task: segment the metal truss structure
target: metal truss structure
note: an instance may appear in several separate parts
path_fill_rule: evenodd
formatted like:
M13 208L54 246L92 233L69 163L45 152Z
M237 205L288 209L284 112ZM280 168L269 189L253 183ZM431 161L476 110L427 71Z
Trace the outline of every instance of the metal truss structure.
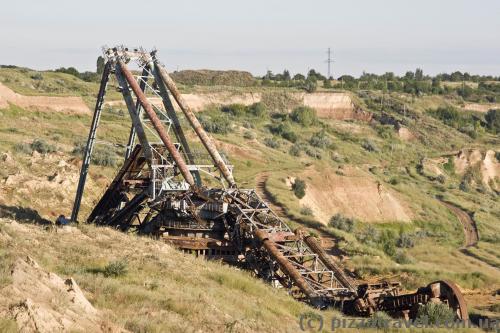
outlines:
M284 287L295 297L318 307L338 306L347 314L366 315L382 310L397 316L414 316L419 305L430 301L446 303L455 310L458 318L467 319L466 305L458 288L449 281L437 281L413 294L399 295L399 283L364 284L353 280L321 247L315 238L302 229L292 231L288 225L270 209L269 205L252 189L239 189L234 179L232 167L220 153L185 101L164 67L157 58L156 51L148 52L142 49L131 50L124 47L104 48L106 60L84 157L71 220L77 220L107 88L111 75L115 76L131 119L131 128L126 150L124 163L98 203L87 218L87 222L114 227L124 231L150 235L160 238L184 251L237 264L252 271L259 277L277 286ZM187 121L207 152L201 153L192 151L186 134ZM133 62L138 68L135 75L128 67ZM216 187L204 185L207 179L220 185ZM182 113L176 112L175 104Z

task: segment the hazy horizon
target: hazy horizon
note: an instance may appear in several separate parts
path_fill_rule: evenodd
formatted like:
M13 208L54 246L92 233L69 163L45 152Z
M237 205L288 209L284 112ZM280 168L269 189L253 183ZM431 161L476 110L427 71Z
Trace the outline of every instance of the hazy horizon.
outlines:
M102 46L120 44L158 49L161 58L170 71L186 69L232 69L249 71L255 75L263 75L268 69L276 73L287 69L292 73L304 73L313 68L326 75L327 47L333 50L333 77L348 74L358 76L364 71L374 73L393 72L400 75L420 67L428 74L459 71L485 75L500 76L500 39L496 35L500 28L500 1L486 0L480 2L443 0L438 3L427 0L416 3L392 0L377 2L358 0L347 3L338 1L317 1L307 4L300 1L257 0L250 3L238 3L227 0L219 0L208 3L195 1L176 2L150 0L139 3L128 0L101 2L92 0L77 4L56 0L41 2L22 0L3 5L0 15L0 29L2 33L2 50L0 64L24 66L36 69L50 69L73 66L80 70L95 70L95 62ZM150 12L141 16L141 9Z

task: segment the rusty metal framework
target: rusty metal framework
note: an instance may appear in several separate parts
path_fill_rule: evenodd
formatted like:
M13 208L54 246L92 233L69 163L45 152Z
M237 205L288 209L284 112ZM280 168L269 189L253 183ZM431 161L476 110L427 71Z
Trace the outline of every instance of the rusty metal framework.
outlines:
M157 51L117 47L104 49L106 62L83 161L72 217L73 222L77 219L108 83L111 75L115 75L132 122L124 163L102 197L88 217L86 222L115 227L125 231L156 236L186 252L227 261L253 271L255 275L275 285L288 289L291 295L318 307L338 306L347 314L366 315L382 310L397 316L414 316L419 305L430 301L446 303L455 310L458 318L467 319L466 305L458 288L449 281L437 281L412 294L400 295L399 283L364 284L354 280L321 247L315 238L302 229L292 231L288 225L270 209L269 205L252 189L239 189L234 179L232 166L217 150L215 145L183 98L164 66L157 60ZM181 119L178 114L182 115L201 142L207 153L192 152ZM221 185L208 187L203 181L207 176ZM128 67L134 62L140 75L135 74ZM177 113L174 104L181 111Z

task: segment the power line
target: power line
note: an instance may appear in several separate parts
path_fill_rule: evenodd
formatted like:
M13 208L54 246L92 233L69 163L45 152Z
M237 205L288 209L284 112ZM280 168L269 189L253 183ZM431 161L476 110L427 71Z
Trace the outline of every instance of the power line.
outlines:
M328 67L328 74L327 78L329 79L331 76L331 64L334 63L334 60L332 59L333 53L331 50L331 48L328 48L327 55L328 53L328 58L325 62L327 63Z

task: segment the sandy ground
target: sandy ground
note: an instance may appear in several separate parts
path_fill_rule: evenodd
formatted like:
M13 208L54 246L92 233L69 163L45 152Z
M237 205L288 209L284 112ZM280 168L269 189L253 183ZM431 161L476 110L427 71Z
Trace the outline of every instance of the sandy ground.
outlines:
M5 108L9 106L9 102L23 108L34 108L38 110L49 110L61 112L66 111L77 113L90 113L90 110L81 97L63 97L41 96L25 96L14 92L14 91L0 83L0 108Z

